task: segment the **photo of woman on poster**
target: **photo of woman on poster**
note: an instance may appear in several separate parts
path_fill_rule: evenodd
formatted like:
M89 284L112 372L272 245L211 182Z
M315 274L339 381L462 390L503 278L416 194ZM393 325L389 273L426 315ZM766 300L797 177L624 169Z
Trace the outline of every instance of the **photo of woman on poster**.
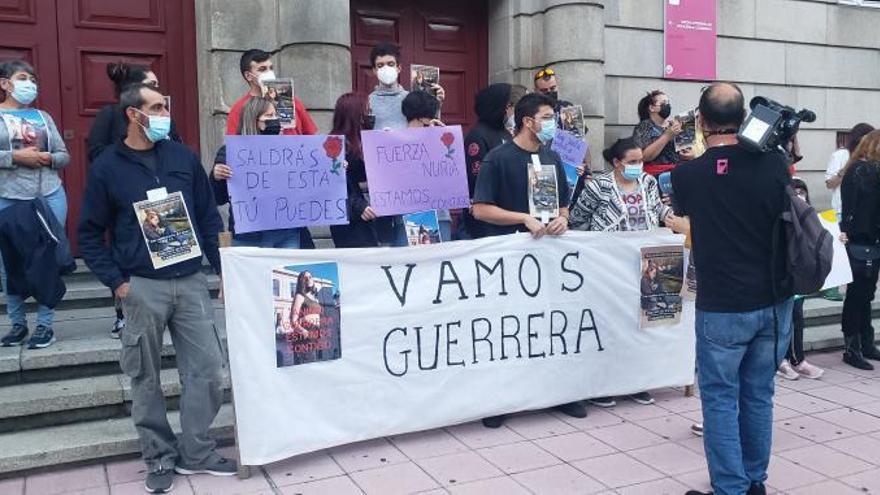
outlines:
M320 335L323 309L317 297L317 289L312 272L304 271L298 275L295 293L290 315L290 331L289 340L294 344L294 363L299 364L315 361L317 351L306 346L296 346L300 342L304 343L315 340Z
M169 242L172 236L176 235L177 233L172 226L168 225L163 226L160 215L156 210L149 209L145 211L145 217L142 226L143 232L147 239L151 252L159 253L168 248Z

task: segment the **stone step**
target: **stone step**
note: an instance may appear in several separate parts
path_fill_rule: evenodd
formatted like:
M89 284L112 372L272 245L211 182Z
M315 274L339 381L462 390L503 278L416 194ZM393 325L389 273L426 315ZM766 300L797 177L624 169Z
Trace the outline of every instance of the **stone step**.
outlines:
M91 461L140 453L140 447L134 426L130 418L113 419L83 422L60 426L0 434L0 476L10 473ZM233 438L234 418L231 404L225 404L221 409L211 428L211 432L214 437L226 443ZM173 410L169 415L169 422L176 433L180 432L179 412Z
M56 313L55 334L58 342L47 348L32 350L22 347L0 347L0 386L117 374L121 372L118 363L121 350L120 341L110 338L109 331L115 318L113 307L61 310ZM173 367L175 352L169 335L166 330L162 354L164 358L163 367ZM225 346L225 321L222 305L215 300L214 321ZM0 334L9 330L9 324L0 325Z
M63 298L55 310L70 309L78 309L113 306L112 292L89 273L72 279L64 279L68 290ZM212 297L216 297L220 284L220 278L211 272L208 276L208 284ZM0 293L0 314L7 314L5 294ZM27 312L34 312L38 304L30 297L26 302Z
M130 415L132 397L130 379L123 374L61 380L43 383L25 384L3 387L0 396L0 433L55 426L93 420L126 417ZM163 369L160 378L167 406L171 411L178 408L181 386L177 369ZM228 374L224 374L224 389L228 400L230 396Z

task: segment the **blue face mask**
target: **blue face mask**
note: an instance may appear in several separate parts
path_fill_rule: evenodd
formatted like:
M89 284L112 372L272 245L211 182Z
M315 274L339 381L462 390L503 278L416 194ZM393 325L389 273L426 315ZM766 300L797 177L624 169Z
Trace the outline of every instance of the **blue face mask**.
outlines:
M166 116L148 115L138 110L138 112L148 117L148 127L141 126L144 130L148 140L154 143L167 139L170 132L171 125L171 121L170 117Z
M11 97L19 103L23 105L30 105L37 97L39 91L35 82L28 80L15 80L13 82L14 88L11 93Z
M624 169L622 173L624 178L631 181L639 179L643 171L643 163L642 162L634 164L624 164Z
M557 129L557 124L555 118L550 120L546 120L541 122L541 130L537 133L537 137L542 143L546 143L552 140L555 136Z

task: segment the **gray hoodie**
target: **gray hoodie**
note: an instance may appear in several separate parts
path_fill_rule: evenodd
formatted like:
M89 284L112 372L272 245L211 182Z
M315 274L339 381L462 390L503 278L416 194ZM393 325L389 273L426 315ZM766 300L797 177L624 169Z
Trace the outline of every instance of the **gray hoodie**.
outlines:
M398 83L394 88L387 89L377 86L369 96L369 101L371 110L376 119L374 129L381 130L387 128L394 130L402 129L406 128L408 123L402 112L402 101L410 93L402 88Z

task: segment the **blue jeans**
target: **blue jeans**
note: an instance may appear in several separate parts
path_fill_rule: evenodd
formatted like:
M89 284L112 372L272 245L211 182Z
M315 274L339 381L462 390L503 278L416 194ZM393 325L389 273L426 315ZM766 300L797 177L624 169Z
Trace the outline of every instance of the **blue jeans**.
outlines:
M283 248L290 249L299 249L301 245L301 228L295 228L293 229L282 229L248 233L242 234L234 234L232 241L232 246L237 247Z
M704 444L712 486L717 495L744 495L752 484L766 481L771 450L774 382L777 362L783 359L791 336L793 299L775 305L745 313L714 313L697 310L696 317L698 377L704 421ZM774 307L778 318L778 343L774 357Z
M442 242L448 242L452 241L452 220L439 220L438 223Z
M12 324L26 325L25 300L21 296L8 294L6 271L0 258L0 274L7 303L7 313ZM67 212L67 198L63 187L59 187L57 190L45 196L49 208L63 227L65 225ZM42 304L38 306L36 324L52 328L54 317L54 310ZM0 211L22 200L0 198Z

